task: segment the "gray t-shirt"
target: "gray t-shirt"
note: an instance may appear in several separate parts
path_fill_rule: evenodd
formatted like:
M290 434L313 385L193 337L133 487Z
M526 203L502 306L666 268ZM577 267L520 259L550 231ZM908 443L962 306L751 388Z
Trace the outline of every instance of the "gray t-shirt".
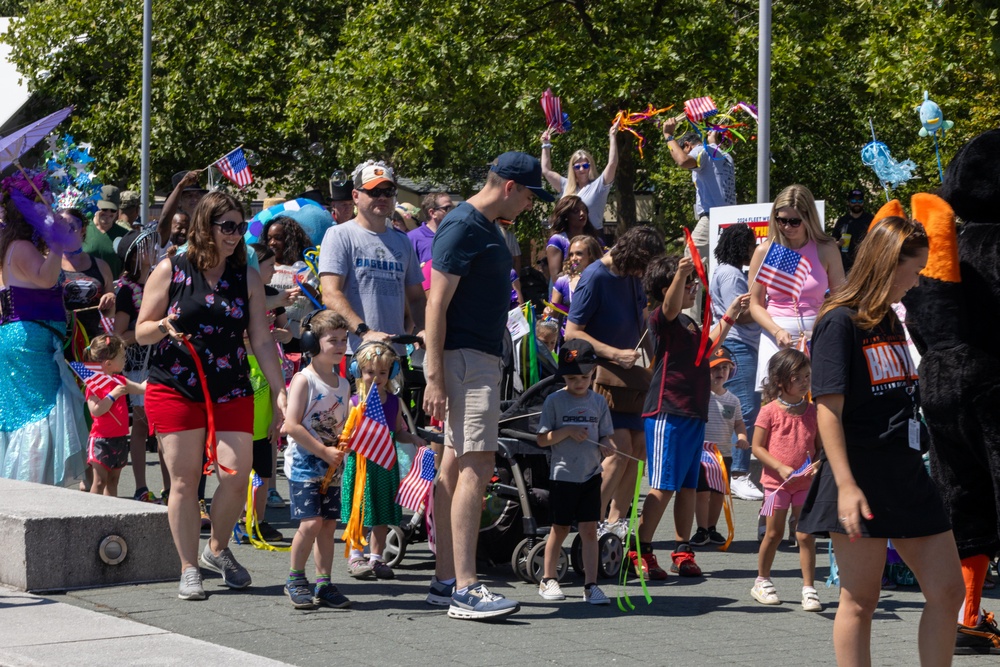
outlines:
M614 430L607 401L590 389L584 397L574 396L564 389L548 396L544 402L539 424L539 433L544 433L568 426L582 426L587 429L589 442L578 442L569 437L551 446L550 480L582 483L601 473L602 457L597 443L603 438L612 435Z
M691 171L696 190L695 215L696 219L709 215L710 209L716 207L735 205L736 201L734 161L730 154L719 151L709 154L701 143L690 152L689 156L696 159L697 165Z
M385 232L375 233L360 226L355 219L328 229L323 238L318 265L319 274L333 274L345 277L343 290L352 309L363 319L370 329L391 334L403 334L406 296L405 288L411 285L421 285L423 278L412 244L406 235L388 226ZM349 336L349 354L359 344L359 340L352 332Z
M714 270L710 284L710 293L712 304L713 322L718 323L734 299L738 296L749 292L748 281L742 270L732 265L719 263ZM737 340L757 351L759 343L761 328L759 324L753 322L746 324L737 324L731 327L725 340Z
M596 230L601 230L603 226L604 214L612 184L606 184L603 179L603 173L599 173L597 178L586 185L575 194L587 205L590 221ZM566 191L568 181L567 177L561 177L562 189L561 198L571 194Z

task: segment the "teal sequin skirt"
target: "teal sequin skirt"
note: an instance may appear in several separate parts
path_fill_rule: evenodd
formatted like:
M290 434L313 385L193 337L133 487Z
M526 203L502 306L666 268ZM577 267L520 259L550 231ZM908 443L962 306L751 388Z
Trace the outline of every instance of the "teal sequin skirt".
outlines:
M85 404L82 393L64 359L61 341L51 330L32 321L17 321L0 326L0 477L47 484L67 485L82 476L86 466L85 453L88 432L84 416ZM56 329L66 326L61 322L49 322Z

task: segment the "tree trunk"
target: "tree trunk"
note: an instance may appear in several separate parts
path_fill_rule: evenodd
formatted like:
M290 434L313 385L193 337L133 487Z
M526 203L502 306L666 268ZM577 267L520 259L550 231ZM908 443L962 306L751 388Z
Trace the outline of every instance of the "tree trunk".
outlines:
M616 235L619 236L635 224L637 218L635 192L636 170L634 139L631 134L623 132L617 135L619 162L615 180L617 192L617 219Z

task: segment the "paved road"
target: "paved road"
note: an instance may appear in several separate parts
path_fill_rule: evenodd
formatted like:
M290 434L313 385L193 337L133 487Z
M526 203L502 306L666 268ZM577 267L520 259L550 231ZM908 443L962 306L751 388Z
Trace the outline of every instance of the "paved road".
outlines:
M457 665L512 664L597 665L644 663L654 665L769 665L834 664L831 636L837 589L818 585L824 612L804 613L798 603L801 584L796 551L783 544L776 558L773 577L783 605L765 608L748 595L756 573L756 504L736 501L737 539L727 553L700 549L697 560L707 574L701 579L683 579L672 575L666 583L651 584L652 604L646 605L636 584L628 586L636 611L624 614L615 607L592 607L582 602L582 580L570 572L563 584L569 599L555 604L539 598L535 587L515 580L508 565L483 568L483 580L492 588L522 602L522 611L504 623L488 624L454 621L422 601L433 567L427 544L412 545L392 582L355 582L346 576L346 561L335 561L334 581L355 603L350 610L294 611L281 591L288 568L288 554L260 551L248 546L234 546L234 552L253 574L254 584L248 591L230 592L210 573L206 581L209 600L187 603L176 599L176 582L76 591L46 599L144 624L179 637L192 638L290 664L307 666L335 662L356 665ZM873 662L877 665L918 665L916 639L922 596L914 587L883 592L873 629ZM160 635L133 631L134 657L120 662L146 665L174 664ZM270 509L267 519L290 538L293 532L286 510ZM821 541L817 578L821 583L829 573L825 541ZM669 515L656 535L662 546L672 527ZM990 658L956 657L958 665L986 664ZM123 474L121 494L131 494L131 473ZM990 608L1000 610L995 593L987 592ZM64 643L65 662L75 658L72 646ZM616 595L619 586L605 581L606 593ZM158 481L158 468L148 467L151 480ZM287 483L279 476L279 490L287 496Z

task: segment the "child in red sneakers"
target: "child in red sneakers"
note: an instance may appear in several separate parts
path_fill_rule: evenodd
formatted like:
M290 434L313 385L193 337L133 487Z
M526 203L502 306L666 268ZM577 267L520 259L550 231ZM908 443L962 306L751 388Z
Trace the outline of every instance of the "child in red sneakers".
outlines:
M818 447L817 407L807 400L811 380L811 368L808 356L797 350L789 348L777 352L768 362L768 376L763 388L763 399L766 403L756 419L753 441L753 453L764 466L761 482L765 492L765 505L773 508L766 518L766 532L759 549L757 578L750 594L759 602L766 605L779 605L780 600L770 579L771 568L777 548L783 535L785 520L790 507L796 521L804 503L815 471L811 469L800 477L790 480L790 476L808 460L815 461ZM823 610L814 585L815 563L815 537L798 531L797 537L803 578L802 603L803 610L817 612Z
M89 438L87 462L93 469L95 477L90 492L117 498L118 484L121 471L128 462L129 446L129 427L128 404L124 397L128 394L142 395L145 390L145 383L138 384L129 380L122 374L126 359L126 345L119 337L107 334L100 334L93 339L87 350L88 361L99 363L102 373L110 377L113 381L102 383L89 381L86 390L86 402L94 419Z
M644 502L638 532L642 563L635 550L628 553L633 565L655 581L665 579L668 575L657 563L651 544L656 529L670 499L677 492L673 511L675 527L676 548L672 554L672 570L683 576L701 576L701 570L695 562L689 540L693 523L705 430L708 419L710 384L709 361L707 357L696 364L702 333L697 324L681 311L694 305L699 283L693 274L695 266L689 257L663 256L651 262L644 276L644 287L652 300L662 300L662 304L651 312L649 326L655 348L653 380L645 402L644 411L650 491ZM724 338L735 320L749 305L749 294L735 298L710 334L709 351L712 342Z
M602 456L610 456L614 448L611 436L614 431L607 401L591 389L597 356L593 346L587 341L575 339L565 343L559 353L558 375L565 380L566 388L550 395L545 399L539 424L538 445L551 449L550 502L552 525L546 543L543 574L538 594L546 600L561 600L566 599L556 578L558 555L572 524L576 521L581 540L585 580L584 598L589 604L606 605L611 601L596 584L598 555L597 523L601 515Z

